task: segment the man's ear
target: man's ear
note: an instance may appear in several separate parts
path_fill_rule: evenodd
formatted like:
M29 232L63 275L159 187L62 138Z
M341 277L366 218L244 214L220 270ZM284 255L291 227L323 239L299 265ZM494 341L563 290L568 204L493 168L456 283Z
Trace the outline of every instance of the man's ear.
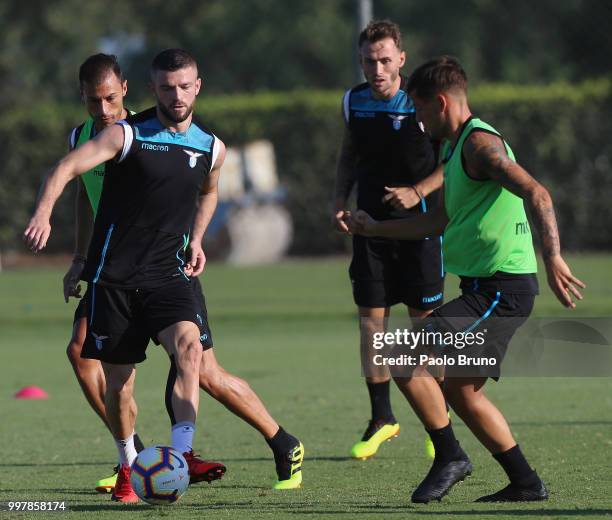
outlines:
M448 106L448 100L444 93L440 93L436 95L436 100L438 101L439 105L439 112L441 113L445 112Z
M400 54L400 68L404 66L406 61L406 55L405 51L401 51Z

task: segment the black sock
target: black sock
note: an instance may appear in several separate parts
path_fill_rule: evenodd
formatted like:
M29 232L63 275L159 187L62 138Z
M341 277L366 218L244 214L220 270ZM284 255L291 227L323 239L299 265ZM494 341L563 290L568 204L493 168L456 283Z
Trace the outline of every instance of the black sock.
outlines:
M524 487L528 487L539 482L539 478L534 470L530 467L521 450L518 444L505 452L492 455L500 464L506 473L512 484Z
M450 461L457 460L462 453L450 422L447 426L436 430L427 430L435 449L435 462L441 462L445 463Z
M140 438L137 433L134 433L134 445L137 452L139 453L144 450L145 447L144 446Z
M265 439L271 449L275 454L284 454L290 451L298 442L296 438L289 434L280 426L278 432L270 439Z
M390 400L390 394L389 390L390 380L382 383L376 383L366 382L369 394L371 405L371 416L373 420L384 420L395 424L396 420L392 412Z

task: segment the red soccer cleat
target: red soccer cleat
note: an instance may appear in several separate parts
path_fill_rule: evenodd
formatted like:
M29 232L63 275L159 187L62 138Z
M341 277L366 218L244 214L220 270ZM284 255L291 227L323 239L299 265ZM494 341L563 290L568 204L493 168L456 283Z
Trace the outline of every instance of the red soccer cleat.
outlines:
M122 465L119 470L116 483L111 498L114 501L124 503L133 503L138 502L139 498L135 493L131 485L130 478L131 468L128 466Z
M221 479L226 471L226 467L222 463L207 461L203 460L196 456L193 451L182 453L188 465L190 478L190 484L198 483L202 481L211 482L215 480Z

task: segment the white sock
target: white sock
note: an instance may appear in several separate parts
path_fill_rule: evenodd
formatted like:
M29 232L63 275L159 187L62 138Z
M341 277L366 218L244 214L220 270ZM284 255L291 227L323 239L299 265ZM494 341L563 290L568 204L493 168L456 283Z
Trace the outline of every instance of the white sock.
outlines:
M195 427L194 423L187 421L182 421L172 426L171 437L171 445L182 454L186 452L192 451L193 438L195 431Z
M125 466L131 466L138 455L134 445L134 432L126 439L115 439L115 440L119 455L119 459L120 465Z

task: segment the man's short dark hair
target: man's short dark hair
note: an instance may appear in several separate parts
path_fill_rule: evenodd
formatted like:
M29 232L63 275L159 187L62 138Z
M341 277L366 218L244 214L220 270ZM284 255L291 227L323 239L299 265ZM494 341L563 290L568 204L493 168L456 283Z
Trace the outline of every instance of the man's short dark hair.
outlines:
M407 83L406 90L411 94L422 99L430 99L442 92L454 90L460 90L467 93L467 76L463 68L457 59L451 56L445 55L433 59L421 65L414 70Z
M96 85L104 81L110 72L114 73L119 80L123 81L122 73L116 56L100 53L88 57L79 68L79 82L81 86L85 83Z
M402 38L400 29L398 25L390 20L387 19L383 20L374 20L368 23L368 25L361 31L358 41L358 47L361 47L364 42L374 43L387 38L391 38L398 49L402 50Z
M175 48L164 50L157 54L153 60L151 67L151 72L154 73L157 71L170 71L170 72L193 66L198 69L195 58L188 52L182 49Z

